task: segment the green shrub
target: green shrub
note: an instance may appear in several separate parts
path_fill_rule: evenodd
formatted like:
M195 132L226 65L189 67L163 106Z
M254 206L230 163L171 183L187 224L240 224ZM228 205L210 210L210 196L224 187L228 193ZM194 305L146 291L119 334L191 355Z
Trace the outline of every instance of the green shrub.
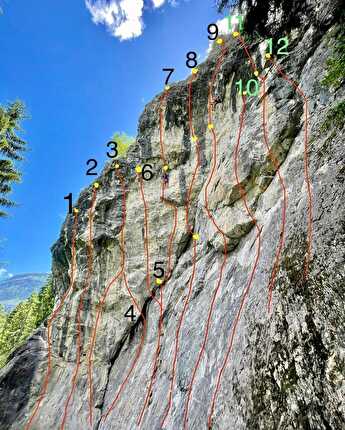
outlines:
M341 27L336 30L334 37L335 39L335 44L333 49L333 53L331 58L327 60L327 71L326 75L321 82L323 86L335 88L335 89L339 88L344 80L345 60L345 29Z
M134 143L135 139L132 137L123 132L119 133L120 132L116 132L113 136L112 140L116 142L117 143L118 157L123 157L126 153L130 145Z
M341 129L344 125L345 121L345 101L341 101L333 108L329 111L325 120L321 126L321 131L326 132L333 126L335 128Z

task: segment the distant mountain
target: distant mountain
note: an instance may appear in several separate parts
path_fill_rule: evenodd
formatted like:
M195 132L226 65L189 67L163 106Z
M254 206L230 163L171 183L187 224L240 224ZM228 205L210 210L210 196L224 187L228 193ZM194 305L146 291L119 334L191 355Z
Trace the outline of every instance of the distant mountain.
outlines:
M24 274L16 275L8 279L0 281L0 304L4 305L6 311L8 312L12 310L18 303L24 300L30 296L34 292L38 292L47 280L48 274L46 273L26 273Z

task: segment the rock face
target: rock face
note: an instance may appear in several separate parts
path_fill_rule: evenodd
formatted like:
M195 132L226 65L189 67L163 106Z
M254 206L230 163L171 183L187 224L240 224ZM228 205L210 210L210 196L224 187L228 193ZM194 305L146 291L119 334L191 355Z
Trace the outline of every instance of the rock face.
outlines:
M344 392L344 262L345 218L344 159L343 130L320 131L329 111L344 98L344 85L335 91L320 86L326 71L326 61L332 54L332 35L338 24L337 2L309 1L312 14L302 15L299 30L292 28L289 34L289 56L265 62L265 43L258 43L253 35L243 36L258 70L269 69L258 96L239 97L236 82L255 78L239 38L225 38L224 45L215 45L206 62L200 65L198 74L184 82L173 84L169 91L156 97L144 110L139 123L137 141L116 169L109 163L98 180L101 188L83 190L78 201L79 214L76 222L75 263L73 257L73 215L68 216L53 250L53 275L59 312L51 318L51 352L48 356L47 327L42 327L13 357L0 374L0 429L134 429L140 419L142 429L161 429L171 392L171 407L164 423L165 429L206 429L212 409L212 429L340 429L345 427ZM164 158L171 169L163 201L161 193ZM148 164L144 172L151 180L145 180L133 167ZM46 392L42 391L49 361L51 366ZM163 285L155 285L155 276L161 276L164 268ZM286 209L285 232L283 228L284 189ZM130 307L137 316L132 322ZM93 397L90 402L90 373ZM269 290L273 299L269 311ZM212 127L207 112L212 111ZM161 303L163 321L159 324ZM175 353L177 370L173 375ZM242 135L237 138L242 121ZM300 84L297 91L292 80ZM309 159L305 163L306 145Z

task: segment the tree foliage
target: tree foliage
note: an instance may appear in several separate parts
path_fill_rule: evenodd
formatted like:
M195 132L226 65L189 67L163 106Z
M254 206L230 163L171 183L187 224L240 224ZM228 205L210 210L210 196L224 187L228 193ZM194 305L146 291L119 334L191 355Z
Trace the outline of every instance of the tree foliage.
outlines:
M8 198L8 194L11 193L13 183L20 182L21 178L21 174L18 170L15 164L18 161L22 160L22 155L26 148L26 142L19 137L17 133L21 131L21 121L26 118L24 104L20 101L16 101L6 106L0 106L0 207L10 207L14 205L14 202ZM0 210L0 216L5 216L6 212Z
M135 139L132 137L123 132L119 133L119 132L114 133L112 140L113 139L117 144L118 156L121 157L125 155L130 145L134 143Z
M14 310L7 315L1 305L0 308L0 368L5 365L11 352L23 343L33 332L37 328L45 321L50 314L54 306L54 297L51 277L49 277L45 285L38 294L34 293L26 300L18 304Z

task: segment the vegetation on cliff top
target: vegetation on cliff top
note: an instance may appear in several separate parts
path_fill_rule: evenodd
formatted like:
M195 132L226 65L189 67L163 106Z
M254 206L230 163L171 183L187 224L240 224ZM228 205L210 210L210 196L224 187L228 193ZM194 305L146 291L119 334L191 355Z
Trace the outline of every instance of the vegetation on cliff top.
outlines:
M15 309L10 314L6 314L2 306L0 308L0 368L6 364L11 353L23 343L33 332L37 328L45 321L52 311L54 304L54 298L51 278L49 277L47 282L38 294L34 293L26 300L17 305Z
M117 147L118 155L119 157L123 157L126 153L129 147L136 140L132 137L127 135L126 133L122 132L115 132L112 139L117 143Z

